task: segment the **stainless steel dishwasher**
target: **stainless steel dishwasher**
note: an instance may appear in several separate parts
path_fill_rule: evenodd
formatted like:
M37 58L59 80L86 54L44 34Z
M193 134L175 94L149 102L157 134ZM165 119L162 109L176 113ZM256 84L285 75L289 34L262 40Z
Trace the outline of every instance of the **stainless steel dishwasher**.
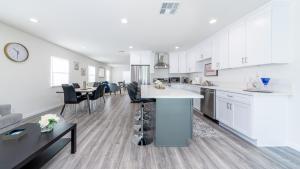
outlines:
M202 86L201 91L201 95L205 96L203 97L205 98L201 99L201 112L205 115L209 117L214 120L216 120L216 91L215 89L203 88Z

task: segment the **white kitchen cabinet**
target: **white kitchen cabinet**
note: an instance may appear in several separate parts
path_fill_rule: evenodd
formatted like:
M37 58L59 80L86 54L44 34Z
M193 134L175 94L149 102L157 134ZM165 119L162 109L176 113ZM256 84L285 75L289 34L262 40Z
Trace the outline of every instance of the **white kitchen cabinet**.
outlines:
M219 70L229 68L229 34L228 29L225 29L215 34L212 41L212 69L217 70Z
M230 26L229 31L229 64L231 68L240 67L246 64L245 58L246 56L246 25L244 20L242 20Z
M203 60L208 59L212 57L212 40L211 38L207 38L209 39L204 40L202 44L202 50L201 50L202 52L200 57L202 61Z
M172 52L174 53L170 53L169 56L169 73L179 73L179 53L177 52Z
M271 55L271 31L272 33L271 26L271 7L269 6L267 7L262 9L246 17L246 55L245 62L249 65L254 65L267 64L272 62Z
M287 113L289 96L287 95L260 94L252 93L244 94L219 90L217 90L216 95L216 116L218 121L220 125L228 129L253 144L259 146L285 146L286 124L285 117Z
M179 68L179 73L187 73L187 62L186 59L187 61L186 57L186 53L184 52L179 52L179 64L178 62Z
M149 65L150 67L150 73L154 73L154 53L151 51L134 51L130 52L130 64L133 65Z
M234 120L233 109L232 103L227 101L226 99L220 98L216 98L216 116L217 120L230 127L233 127Z
M233 128L239 132L251 138L253 137L252 128L252 120L251 105L246 104L238 102L234 102L233 104L234 110L234 124Z

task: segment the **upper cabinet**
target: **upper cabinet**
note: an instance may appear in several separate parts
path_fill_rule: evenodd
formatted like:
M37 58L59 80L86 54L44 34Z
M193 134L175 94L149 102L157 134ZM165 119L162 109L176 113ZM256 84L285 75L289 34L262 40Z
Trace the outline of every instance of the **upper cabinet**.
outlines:
M169 56L169 73L179 73L179 56L178 52L172 52L174 53L170 53Z
M179 59L179 65L178 63L179 67L179 73L187 73L187 65L186 52L179 52L179 57L178 55Z
M246 29L244 20L242 20L232 25L229 29L229 64L230 68L240 67L246 64L247 63L246 58Z
M183 52L173 52L169 54L169 73L187 73L187 60L185 52L181 51Z
M226 29L217 33L213 36L212 45L212 69L217 70L221 69L225 69L229 67L229 33L227 29Z
M267 64L272 62L271 55L271 47L272 43L271 34L272 33L271 26L271 7L269 6L260 10L259 10L252 14L247 17L246 18L246 53L245 60L246 64L251 65Z
M288 53L289 49L289 28L288 15L289 13L288 2L284 1L272 1L244 17L219 32L212 37L212 60L214 69L219 69L234 68L269 64L276 63L290 63L290 58Z
M155 56L153 52L151 51L134 51L130 52L130 64L133 65L149 65L150 67L150 73L154 73L154 56Z

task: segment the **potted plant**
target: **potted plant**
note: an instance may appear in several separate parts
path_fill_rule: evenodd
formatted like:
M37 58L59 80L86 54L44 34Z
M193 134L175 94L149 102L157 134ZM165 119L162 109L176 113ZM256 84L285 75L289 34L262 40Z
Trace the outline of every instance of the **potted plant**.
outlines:
M52 131L55 125L56 124L57 124L60 118L55 114L47 114L43 116L41 116L41 120L39 122L41 128L41 132L43 133Z

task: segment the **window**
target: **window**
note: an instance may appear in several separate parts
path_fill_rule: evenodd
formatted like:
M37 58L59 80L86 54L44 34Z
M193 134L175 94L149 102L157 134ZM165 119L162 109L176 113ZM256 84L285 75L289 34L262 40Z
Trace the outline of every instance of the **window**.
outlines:
M52 56L51 59L51 86L59 86L63 84L68 84L69 82L69 62L68 60Z
M96 71L94 66L88 66L88 82L93 82L97 81L95 80L96 76Z
M106 81L110 81L110 71L108 70L106 70Z

